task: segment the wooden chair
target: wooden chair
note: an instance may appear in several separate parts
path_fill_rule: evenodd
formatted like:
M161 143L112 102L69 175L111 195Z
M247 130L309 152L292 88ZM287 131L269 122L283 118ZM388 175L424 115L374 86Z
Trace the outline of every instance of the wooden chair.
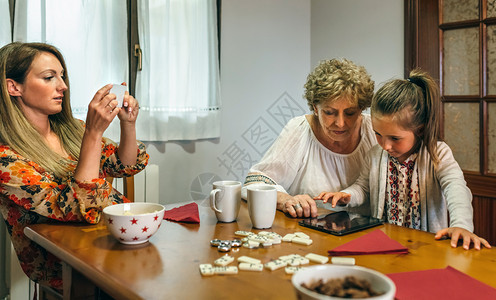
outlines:
M126 198L132 202L134 202L135 199L134 194L134 176L129 176L131 177L124 177L122 178L124 181L123 193ZM112 177L107 177L106 180L110 183L112 184L114 178Z
M81 291L70 291L71 297L76 297L73 299L112 299L102 291L92 286L85 289L84 294L79 295L76 293L81 293ZM47 286L39 285L39 300L63 300L63 295L62 295L53 289ZM126 198L132 202L134 202L134 176L133 176L123 178L124 184L123 189L123 193ZM113 177L107 177L106 179L111 185L113 182ZM64 278L64 282L70 282L69 278Z

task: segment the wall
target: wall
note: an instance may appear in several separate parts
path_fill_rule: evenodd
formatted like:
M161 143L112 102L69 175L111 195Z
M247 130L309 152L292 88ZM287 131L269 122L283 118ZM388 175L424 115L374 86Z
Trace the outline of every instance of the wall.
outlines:
M404 53L403 37L404 33L403 1L393 0L312 0L311 13L311 63L312 67L316 66L320 60L336 57L342 57L347 58L365 67L376 82L376 90L381 83L394 77L403 77Z
M257 161L276 137L289 118L309 112L305 101L302 97L304 83L308 73L321 58L346 57L366 66L376 83L403 73L403 2L395 0L270 0L222 0L221 59L222 119L222 130L220 139L190 142L170 142L163 144L148 144L151 162L160 166L160 203L172 203L203 199L207 197L213 181L219 179L233 179L243 181L249 167Z
M304 79L309 69L310 47L310 0L303 0L223 0L222 5L221 62L222 130L220 139L191 142L170 142L163 144L149 144L148 148L151 158L151 162L160 165L160 187L161 203L170 203L205 199L212 188L212 181L219 179L231 179L243 181L249 167L257 161L276 137L289 117L302 114L308 110L302 99Z

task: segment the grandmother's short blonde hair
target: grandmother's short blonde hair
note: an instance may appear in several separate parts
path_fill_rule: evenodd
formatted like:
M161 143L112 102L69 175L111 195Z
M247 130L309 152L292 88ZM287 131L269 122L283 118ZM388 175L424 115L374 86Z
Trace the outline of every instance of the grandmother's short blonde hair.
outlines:
M319 65L308 75L305 86L305 92L304 96L307 100L308 106L312 112L314 109L314 105L328 101L332 101L346 96L352 103L356 105L362 110L370 107L374 89L374 82L363 66L357 66L352 61L345 59L322 60Z

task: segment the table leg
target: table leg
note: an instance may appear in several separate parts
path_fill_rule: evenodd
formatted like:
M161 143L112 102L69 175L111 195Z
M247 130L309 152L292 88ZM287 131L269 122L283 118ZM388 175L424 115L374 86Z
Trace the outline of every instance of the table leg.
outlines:
M63 300L91 300L98 299L97 287L89 280L83 275L66 263L64 261L62 264L63 286Z

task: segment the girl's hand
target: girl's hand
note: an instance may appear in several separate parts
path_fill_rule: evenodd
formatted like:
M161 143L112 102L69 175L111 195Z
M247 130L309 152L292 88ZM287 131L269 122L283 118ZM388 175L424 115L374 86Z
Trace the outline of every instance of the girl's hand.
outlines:
M473 233L465 229L458 227L451 227L449 228L445 228L437 232L434 239L438 240L445 236L450 237L451 239L451 246L456 249L459 239L463 239L463 248L468 251L472 242L476 250L481 250L481 244L487 248L491 248L491 245L483 238L479 237Z
M123 102L123 106L120 110L118 116L122 124L123 122L132 124L133 125L135 124L139 111L139 104L137 100L126 91L124 97ZM121 84L126 86L128 85L124 82Z
M108 94L112 86L113 85L109 84L98 90L91 101L88 106L88 111L86 119L86 131L88 132L95 133L103 137L103 132L105 131L112 121L121 109L117 107L117 102L115 94Z
M331 201L331 205L333 208L337 205L343 206L348 204L350 202L351 198L351 194L346 193L342 192L334 192L336 193L328 192L323 192L318 195L318 196L314 197L314 200L323 200L323 203L327 203L330 199Z

